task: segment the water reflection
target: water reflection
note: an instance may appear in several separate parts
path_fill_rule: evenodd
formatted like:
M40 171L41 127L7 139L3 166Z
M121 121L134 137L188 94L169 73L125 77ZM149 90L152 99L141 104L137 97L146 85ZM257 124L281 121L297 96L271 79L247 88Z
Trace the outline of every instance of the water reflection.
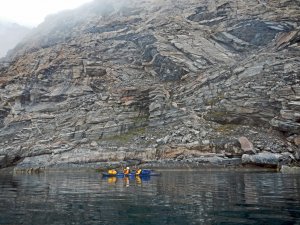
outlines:
M286 175L274 173L227 172L189 171L164 171L160 177L117 178L113 177L102 179L102 176L96 173L55 173L31 175L0 175L0 224L10 225L15 224L140 224L273 224L300 224L300 175Z
M120 178L116 177L103 177L102 179L107 181L109 183L107 184L112 184L123 183L124 186L129 187L131 185L137 185L141 186L143 182L145 182L150 181L151 177L149 176L129 176L127 177L128 176Z

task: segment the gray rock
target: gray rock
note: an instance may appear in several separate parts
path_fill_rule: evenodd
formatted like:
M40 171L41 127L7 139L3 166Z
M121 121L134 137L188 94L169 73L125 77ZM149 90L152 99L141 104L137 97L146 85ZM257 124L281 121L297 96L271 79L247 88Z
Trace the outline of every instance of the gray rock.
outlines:
M98 145L96 141L94 141L90 143L90 146L93 147L97 147Z
M202 140L202 143L205 145L209 145L210 144L210 140Z
M287 120L282 120L273 118L270 122L271 125L282 131L289 132L293 133L300 134L300 123L295 122Z
M300 174L300 167L292 167L284 165L283 165L280 170L281 173L288 174Z
M200 136L203 138L205 138L207 134L207 132L205 131L201 131Z
M5 155L0 155L0 168L5 167L7 163L7 156Z
M291 159L287 159L283 156L281 154L265 152L263 152L255 155L251 155L245 154L242 155L242 163L245 164L251 164L263 166L277 166L290 163L291 161Z
M189 134L185 136L182 138L182 143L191 143L192 142L192 138L193 138L191 134Z
M288 106L292 109L298 112L300 111L300 101L292 101L288 103Z
M170 138L171 137L167 135L167 137L166 135L163 139L163 143L168 143L168 142Z
M73 69L73 78L76 79L80 78L82 74L83 70L82 72L83 69L82 66L74 66Z
M300 136L296 136L293 140L295 144L295 145L300 146Z
M114 127L118 124L116 124L115 121L108 121L105 125L106 128L110 127Z
M244 152L244 153L248 154L251 153L249 154L253 153L251 154L255 153L254 147L252 143L245 137L240 137L238 140L241 146L241 148Z
M162 138L158 139L157 138L156 143L160 145L162 144L165 144L164 139Z
M200 142L198 141L193 141L195 142L187 143L186 146L188 149L196 149L200 147Z
M299 161L300 159L300 150L299 150L295 152L295 159Z
M154 102L150 104L149 107L149 111L152 112L156 110L160 110L162 106L160 103Z

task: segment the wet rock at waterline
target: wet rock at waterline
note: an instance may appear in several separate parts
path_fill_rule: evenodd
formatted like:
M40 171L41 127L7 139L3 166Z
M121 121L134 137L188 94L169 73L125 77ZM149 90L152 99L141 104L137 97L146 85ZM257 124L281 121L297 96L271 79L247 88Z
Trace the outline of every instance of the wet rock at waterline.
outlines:
M300 167L291 167L284 165L282 166L280 171L285 174L300 174Z

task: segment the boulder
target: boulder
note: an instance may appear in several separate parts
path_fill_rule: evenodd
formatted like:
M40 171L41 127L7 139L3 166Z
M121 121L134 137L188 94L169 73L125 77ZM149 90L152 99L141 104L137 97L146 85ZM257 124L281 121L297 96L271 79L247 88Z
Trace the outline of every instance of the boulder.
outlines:
M288 164L291 162L291 158L283 156L283 155L275 153L263 152L255 155L251 155L247 154L242 155L242 163L245 164L251 164L261 166L272 167L281 165Z
M7 156L5 155L0 155L0 168L5 167L7 162Z
M299 134L300 134L300 123L295 122L287 120L282 120L275 118L270 121L270 123L271 125L279 130L283 131L288 132Z
M163 107L162 106L160 103L154 102L150 104L149 107L149 111L152 112L158 110L159 110Z
M210 144L210 140L202 140L202 143L205 145L209 145Z
M246 153L250 154L253 153L251 154L255 153L254 147L252 143L245 137L240 137L238 140L241 146L241 149Z
M294 139L294 141L295 145L300 146L300 136L296 136Z
M94 141L90 143L90 146L93 147L97 147L98 145L96 141Z
M74 66L73 69L73 79L77 79L81 77L82 73L82 66Z
M300 167L292 167L284 165L283 165L280 170L280 172L287 174L300 174Z

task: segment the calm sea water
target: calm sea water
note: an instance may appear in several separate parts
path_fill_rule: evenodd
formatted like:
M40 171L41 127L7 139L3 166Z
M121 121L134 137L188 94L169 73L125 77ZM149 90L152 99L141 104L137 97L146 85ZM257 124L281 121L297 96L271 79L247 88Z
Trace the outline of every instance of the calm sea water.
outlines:
M144 180L136 179L129 180L119 179L103 179L99 174L90 172L58 173L47 173L35 175L0 175L0 224L11 225L26 224L30 225L105 224L181 224L201 224L205 225L220 224L235 224L278 225L300 224L300 175L286 175L278 173L265 172L177 171L162 171L162 176Z

